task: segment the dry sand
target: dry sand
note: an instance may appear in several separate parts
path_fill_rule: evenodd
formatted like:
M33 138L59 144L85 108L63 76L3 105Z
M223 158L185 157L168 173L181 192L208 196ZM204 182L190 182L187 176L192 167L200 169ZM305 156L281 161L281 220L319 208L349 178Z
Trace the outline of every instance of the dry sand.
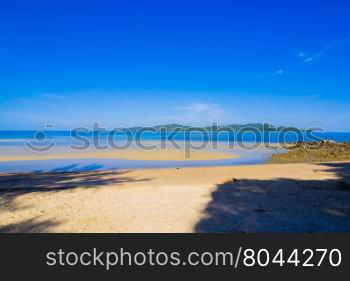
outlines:
M210 167L171 169L150 169L126 171L84 172L78 173L0 175L0 232L257 232L282 231L319 232L350 231L350 197L348 181L350 163L339 162L326 164L277 164L250 166L224 167Z

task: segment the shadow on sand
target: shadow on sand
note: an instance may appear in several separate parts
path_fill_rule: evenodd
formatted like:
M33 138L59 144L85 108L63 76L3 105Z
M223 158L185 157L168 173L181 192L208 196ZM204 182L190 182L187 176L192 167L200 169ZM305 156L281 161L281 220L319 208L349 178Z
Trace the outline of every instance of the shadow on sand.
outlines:
M212 199L205 209L205 217L196 224L194 232L247 232L251 233L258 232L350 232L350 163L328 163L319 165L330 167L329 171L336 173L337 179L319 180L300 180L281 178L271 180L237 179L218 185L216 189L212 194ZM315 173L324 173L325 171L314 170Z
M97 171L102 167L94 166L84 167L78 170L74 164L70 166L59 168L47 173L43 173L39 171L31 173L15 174L4 174L0 175L0 211L13 212L23 209L26 206L19 206L16 202L16 198L23 195L31 193L61 192L79 188L100 188L110 185L114 185L137 181L148 181L151 179L134 179L125 175L130 171L107 170L109 171ZM58 225L60 222L53 220L42 220L39 218L33 218L17 224L0 225L0 233L5 232L46 232L50 227Z

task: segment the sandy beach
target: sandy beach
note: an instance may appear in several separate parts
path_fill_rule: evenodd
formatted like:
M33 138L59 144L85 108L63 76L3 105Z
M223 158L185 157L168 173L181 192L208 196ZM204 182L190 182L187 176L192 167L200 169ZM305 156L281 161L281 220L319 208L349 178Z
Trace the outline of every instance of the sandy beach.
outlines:
M140 160L165 161L169 160L174 161L198 161L202 160L225 159L234 158L238 156L227 151L211 150L187 150L189 153L183 148L180 149L170 148L163 149L156 147L156 149L148 150L135 148L131 148L126 150L106 149L102 150L92 149L87 149L83 151L74 150L65 148L57 148L47 152L43 153L34 152L27 148L23 147L21 149L5 147L1 149L0 157L0 161L16 161L39 160L71 159L82 159L86 158L107 159L117 159Z
M0 174L0 232L192 232L327 232L350 231L350 207L349 186L350 162L335 162L314 164L275 164L248 166L127 170L30 174Z

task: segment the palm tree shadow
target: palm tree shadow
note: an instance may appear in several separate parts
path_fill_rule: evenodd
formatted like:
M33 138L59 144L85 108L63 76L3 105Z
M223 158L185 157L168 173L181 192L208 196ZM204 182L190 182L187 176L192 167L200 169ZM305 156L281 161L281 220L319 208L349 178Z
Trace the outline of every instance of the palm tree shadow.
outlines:
M296 232L350 232L350 163L326 163L320 165L329 167L329 171L336 173L338 179L314 180L300 180L284 178L280 178L269 180L247 179L234 179L219 185L212 194L212 198L204 211L205 217L198 222L194 228L194 232ZM315 173L320 172L315 169Z
M50 228L60 224L55 220L40 220L40 218L33 218L20 222L21 223L9 224L1 226L0 227L0 233L9 233L13 232L20 233L42 233L47 232L51 229Z
M93 168L100 169L96 166L88 168L91 170L77 169L75 165L68 167L63 167L47 173L39 172L16 174L4 174L0 175L0 212L15 212L27 207L16 204L16 198L25 194L38 193L56 193L79 188L80 189L102 188L102 187L120 185L130 182L143 181L148 181L151 179L134 179L126 175L131 171L111 170L107 170L103 171L93 170ZM41 220L38 216L16 224L0 224L0 232L47 232L53 226L59 225L61 222L54 220Z

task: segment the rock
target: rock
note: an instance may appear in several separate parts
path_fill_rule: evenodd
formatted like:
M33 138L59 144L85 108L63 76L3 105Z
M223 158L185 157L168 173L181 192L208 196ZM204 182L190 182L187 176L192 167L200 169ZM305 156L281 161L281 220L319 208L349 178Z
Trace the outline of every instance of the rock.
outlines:
M321 143L326 144L336 144L337 142L333 140L329 140L325 139L327 140L321 140Z

